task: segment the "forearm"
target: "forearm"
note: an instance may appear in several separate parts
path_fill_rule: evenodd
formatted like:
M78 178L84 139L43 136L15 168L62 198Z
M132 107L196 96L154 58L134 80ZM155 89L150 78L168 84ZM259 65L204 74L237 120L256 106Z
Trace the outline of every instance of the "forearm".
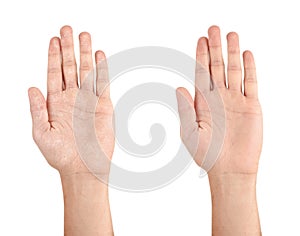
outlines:
M108 195L108 186L100 181L93 175L89 173L79 174L61 176L64 199L64 235L77 236L112 236L113 232Z
M256 174L224 174L219 176L209 176L212 200L212 235L219 236L234 236L249 235L254 236L261 235L260 225L257 205L256 196Z

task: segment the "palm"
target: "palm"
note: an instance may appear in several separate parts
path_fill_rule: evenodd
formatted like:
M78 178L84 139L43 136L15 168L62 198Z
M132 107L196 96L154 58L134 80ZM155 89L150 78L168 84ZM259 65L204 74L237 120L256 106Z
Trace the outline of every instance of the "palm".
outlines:
M220 91L223 99L226 121L226 125L225 136L222 150L221 151L219 160L216 163L210 173L216 172L237 173L257 173L258 159L260 154L262 142L262 117L260 105L257 99L248 99L240 93L233 92L226 90ZM240 157L246 157L242 159L242 161Z
M34 138L39 148L51 166L64 173L86 172L89 171L86 166L85 160L82 154L82 146L93 141L99 145L107 158L111 159L114 147L114 140L112 122L112 116L113 110L111 101L109 97L109 87L103 88L98 84L107 85L108 78L102 78L100 71L107 70L105 62L101 64L101 68L97 71L97 94L94 93L92 86L88 87L89 82L93 85L93 81L88 81L83 85L83 81L88 77L87 74L93 72L93 63L91 57L91 42L90 37L87 33L83 33L80 37L81 48L81 64L88 64L88 68L80 69L81 84L82 88L78 88L76 74L76 66L73 48L72 28L68 27L64 27L61 32L62 36L61 42L62 52L59 46L60 39L55 38L51 40L49 50L48 79L48 93L47 104L38 89L31 89L30 94L31 108L33 119L33 132ZM97 52L96 57L96 65L105 58L103 52ZM61 64L60 57L61 53L63 57L63 70L61 70ZM89 125L93 130L86 129L81 123ZM67 73L68 70L74 73Z
M110 99L101 99L100 97L98 104L96 108L95 122L96 134L99 144L101 144L101 147L106 156L111 159L113 153L115 140L114 139L114 128L112 116L113 116L113 107L112 103Z
M76 143L74 137L73 127L72 120L74 105L75 97L77 92L77 88L73 90L68 90L57 93L53 95L49 95L47 103L50 128L43 133L41 133L42 137L36 137L37 144L51 166L59 170L64 170L68 168L73 169L75 165L80 169L84 169L83 163L80 160L79 155L76 148Z
M244 91L242 91L242 74L239 56L238 36L234 33L228 34L228 67L227 71L228 89L226 86L226 82L223 62L219 29L216 27L211 27L209 31L209 39L205 38L201 38L198 43L197 54L197 61L201 68L197 68L196 72L201 72L196 75L196 94L194 103L188 92L183 88L178 89L178 102L181 121L182 137L183 141L198 165L204 168L211 175L215 175L225 173L256 173L262 145L262 117L261 108L257 96L257 91L254 60L252 54L249 52L244 53ZM207 82L210 83L208 78L212 78L214 85L212 90L205 87ZM210 153L210 147L216 147L221 149ZM217 100L218 95L222 101L219 105ZM220 147L215 144L221 143ZM204 68L205 73L202 73Z

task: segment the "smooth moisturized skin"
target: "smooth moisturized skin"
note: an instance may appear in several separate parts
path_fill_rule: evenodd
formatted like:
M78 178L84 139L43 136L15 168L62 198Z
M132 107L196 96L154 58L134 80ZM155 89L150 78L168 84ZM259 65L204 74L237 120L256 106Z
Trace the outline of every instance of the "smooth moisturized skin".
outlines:
M91 36L86 32L79 34L80 50L80 82L78 86L77 68L74 51L72 27L65 26L60 30L61 38L55 37L51 39L49 48L48 61L47 94L47 102L38 88L29 88L29 95L33 126L33 137L36 143L50 165L59 171L61 177L64 195L65 211L65 235L80 236L89 235L113 235L111 217L108 196L108 189L107 184L100 181L88 170L80 158L74 136L73 120L74 108L80 111L80 119L90 119L91 115L90 111L75 103L80 86L86 91L87 98L93 100L98 99L98 104L95 109L94 114L96 133L97 138L100 145L107 158L111 160L114 148L114 138L112 126L113 107L110 99L108 81L108 76L105 56L103 52L97 51L95 55L95 61L97 65L96 76L96 93L94 93L93 83L83 83L88 76L93 76L93 63L91 41ZM105 166L105 168L99 171L104 176L109 176L109 167ZM89 136L84 136L80 141L88 143Z
M217 90L223 101L225 113L225 136L223 146L216 162L211 169L207 170L211 189L212 199L213 222L212 229L213 235L235 236L246 235L260 235L260 226L256 198L256 179L260 154L262 146L262 113L258 98L255 63L251 52L246 50L243 54L243 69L240 60L239 37L235 32L227 34L227 49L228 53L227 80L225 74L225 68L222 53L220 30L217 26L211 26L208 31L208 38L203 37L198 40L196 61L209 73L214 85L212 91ZM181 121L181 134L183 141L187 147L193 155L197 164L202 167L212 134L212 121L210 112L216 112L213 107L209 107L202 94L197 87L194 101L186 88L177 88L178 107ZM196 85L206 79L201 77L203 73L196 74ZM242 70L244 70L244 78L242 78ZM242 82L245 88L242 89Z

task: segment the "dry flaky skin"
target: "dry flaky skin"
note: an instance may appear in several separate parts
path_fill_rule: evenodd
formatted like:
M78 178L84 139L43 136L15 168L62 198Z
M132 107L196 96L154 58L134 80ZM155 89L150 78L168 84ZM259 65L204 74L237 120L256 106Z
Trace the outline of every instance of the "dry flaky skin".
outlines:
M97 139L107 159L111 159L114 148L113 124L112 120L113 109L109 94L106 60L103 52L97 51L95 57L97 66L96 75L96 95L93 91L93 83L83 83L88 76L93 76L93 64L91 42L91 36L87 33L79 34L80 48L80 86L84 91L83 103L78 103L76 99L79 89L77 78L77 68L74 51L72 27L64 26L61 30L61 38L55 37L51 39L49 48L48 61L47 96L47 102L38 88L29 88L29 94L33 126L33 138L44 156L50 165L59 171L62 180L65 202L65 235L112 235L112 229L107 186L99 181L87 168L80 158L76 142L88 143L91 137L82 130L76 131L83 136L75 141L73 122L74 111L79 111L80 119L91 120L94 115ZM95 104L99 101L96 107L87 108L87 104ZM110 169L106 167L101 172L106 171L107 177Z
M225 69L222 54L220 31L217 26L212 26L208 31L208 37L199 38L197 50L197 62L209 73L214 85L213 90L204 91L209 96L215 96L216 91L223 100L225 115L225 133L223 145L218 158L211 169L207 169L211 187L213 207L213 235L260 235L260 230L255 191L256 176L262 145L262 114L257 94L256 70L252 52L248 51L243 52L244 79L242 79L242 68L240 60L239 40L237 34L233 32L227 35L228 64L227 69L227 83L226 85ZM212 133L212 116L217 116L218 108L210 107L199 90L197 84L205 82L205 73L196 73L196 93L194 102L186 88L179 88L177 92L178 106L181 122L181 134L183 141L194 158L197 164L205 169L202 162L207 158L211 158L205 156L211 141ZM214 132L221 132L221 127L217 127ZM244 82L244 91L241 89Z
M93 106L87 108L88 104L93 104L99 99L95 112L95 123L97 139L106 157L111 160L114 147L114 138L112 126L112 116L113 110L109 95L107 69L104 63L97 67L96 94L93 93L93 83L84 83L85 78L91 73L93 66L90 35L86 33L80 34L80 85L85 91L82 103L77 103L76 98L79 90L77 82L77 70L73 46L73 38L72 29L68 26L61 28L61 39L53 38L50 43L48 64L47 103L38 88L30 88L29 94L33 124L33 136L35 141L48 162L60 172L63 186L65 206L65 235L113 235L107 186L98 180L86 167L79 156L78 147L78 140L75 141L73 124L74 110L79 111L75 117L90 121L93 110ZM220 95L224 103L226 128L224 143L218 159L212 169L208 170L212 195L213 215L213 235L260 235L260 229L255 190L256 176L262 143L262 116L257 94L256 74L253 55L248 51L243 54L244 66L244 93L242 89L242 76L237 33L228 33L228 66L227 70L228 88L226 86L219 28L214 26L209 29L209 38L201 38L198 43L197 54L197 61L210 73L215 85L209 96L213 97L216 90ZM207 111L218 113L218 109L207 105L200 92L196 89L195 103L185 88L180 88L177 92L179 110L182 127L181 132L183 140L197 162L201 166L210 143L212 132L211 114ZM96 52L96 64L106 59L102 52ZM79 130L83 134L82 143L88 143L92 137ZM201 74L196 74L196 85L202 82ZM108 175L109 167L105 166L104 170L98 170L103 174L106 170ZM222 132L217 129L213 132Z

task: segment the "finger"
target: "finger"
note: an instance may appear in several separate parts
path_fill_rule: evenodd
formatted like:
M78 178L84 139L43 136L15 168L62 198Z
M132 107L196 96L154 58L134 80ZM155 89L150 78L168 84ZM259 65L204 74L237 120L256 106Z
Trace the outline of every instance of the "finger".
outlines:
M62 50L63 66L63 72L65 85L66 89L71 88L76 88L78 87L77 78L77 68L74 51L73 35L72 28L69 26L65 26L60 29L61 38L61 46Z
M221 88L226 87L225 73L224 68L224 63L222 53L222 48L221 44L220 31L219 27L215 26L213 26L209 28L208 32L209 38L208 42L209 46L210 60L210 68L212 79L214 83L216 86Z
M47 86L47 90L48 94L56 93L62 91L62 86L63 82L61 64L60 38L56 37L55 37L50 40L48 55L48 67Z
M198 128L196 120L196 116L194 108L194 103L192 98L188 91L184 88L181 87L176 90L176 94L178 106L178 110L181 124L181 128L183 136L189 134L195 130L197 128Z
M96 95L105 98L109 98L110 96L109 77L108 72L108 68L106 58L104 52L100 51L97 51L95 55L96 67Z
M206 37L201 37L198 41L196 53L196 65L195 86L196 86L195 93L196 91L195 96L197 97L200 91L205 91L210 89L210 83L209 62L209 58L208 41Z
M196 116L197 122L203 121L207 121L210 113L209 112L208 106L203 95L206 91L210 89L210 81L209 64L209 60L208 39L205 37L201 37L198 41L196 57L196 69L195 98L194 105L196 113Z
M84 32L79 35L80 49L80 87L88 90L93 91L94 89L94 77L93 66L91 37L89 33L85 32Z
M242 92L242 74L240 57L239 38L237 33L233 32L232 32L227 35L227 41L228 61L227 71L228 87L229 89L234 90L241 92Z
M41 131L46 131L50 126L48 120L48 115L46 103L44 96L42 94L39 89L35 88L30 88L28 91L30 105L30 109L32 117L33 129L34 139L36 136L36 134L43 132Z
M204 95L200 93L195 97L194 108L195 106L196 117L196 121L199 122L197 123L202 125L206 124L210 124L211 122L211 113L207 102Z
M245 76L244 77L244 94L246 95L244 96L257 98L258 94L257 81L256 74L256 70L255 63L253 55L250 51L245 51L243 54L244 72Z
M198 41L196 55L196 60L202 67L204 69L209 72L209 56L208 43L208 39L205 37L201 37Z

